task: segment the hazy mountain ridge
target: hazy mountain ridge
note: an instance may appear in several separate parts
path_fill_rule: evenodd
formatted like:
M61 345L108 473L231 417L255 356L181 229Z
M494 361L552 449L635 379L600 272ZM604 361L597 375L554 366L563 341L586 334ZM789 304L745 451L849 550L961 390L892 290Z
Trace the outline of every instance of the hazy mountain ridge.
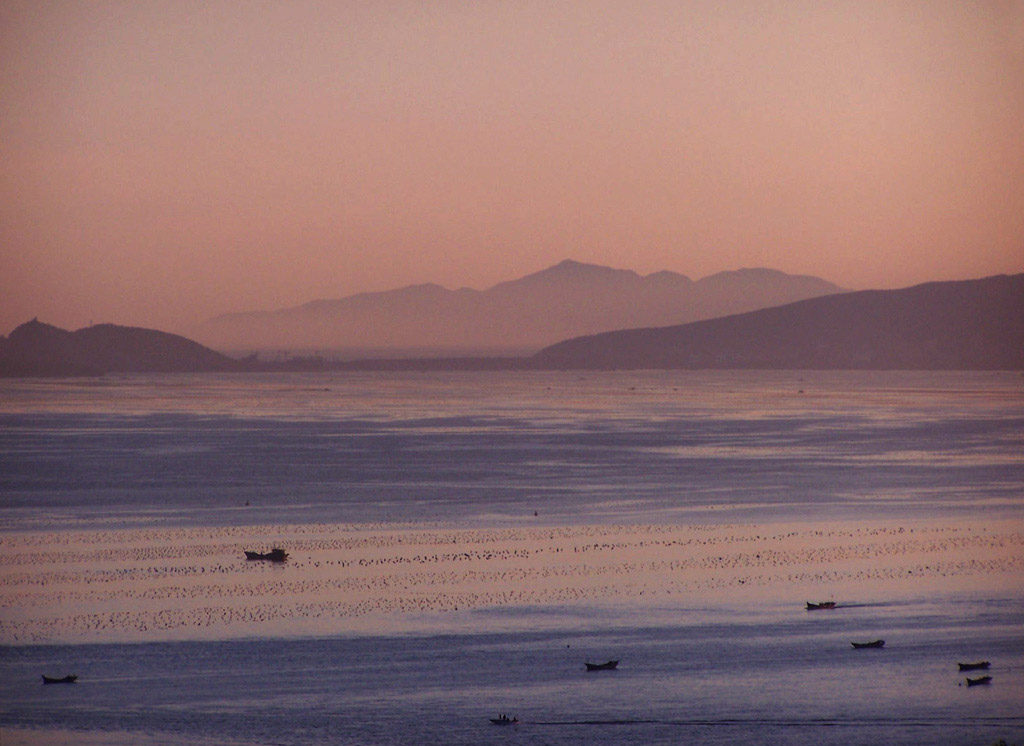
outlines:
M594 368L907 369L1024 369L1024 274L1010 276L1002 275L976 280L928 283L899 290L870 290L810 299L772 308L676 326L623 330L567 340L538 352L531 360L542 368Z
M215 317L189 334L205 344L222 349L257 348L439 348L536 349L568 337L617 329L680 323L760 308L843 291L840 287L819 278L789 275L775 270L758 269L719 273L698 281L674 272L662 271L643 276L633 271L567 260L546 269L481 290L465 288L449 290L432 282L393 290L358 294L335 300L322 299L280 310L233 313Z
M34 320L18 327L7 337L0 337L0 376L93 375L108 372L156 372L354 370L466 370L633 369L648 368L1009 370L1024 369L1024 274L963 281L928 283L904 289L862 291L815 298L777 307L676 326L630 329L575 338L551 346L530 357L367 359L338 362L316 357L267 362L234 360L183 337L153 330L104 324L70 332Z
M179 335L143 328L101 324L70 332L34 319L14 329L7 337L0 337L0 376L94 375L111 372L188 372L238 370L241 366L239 362Z

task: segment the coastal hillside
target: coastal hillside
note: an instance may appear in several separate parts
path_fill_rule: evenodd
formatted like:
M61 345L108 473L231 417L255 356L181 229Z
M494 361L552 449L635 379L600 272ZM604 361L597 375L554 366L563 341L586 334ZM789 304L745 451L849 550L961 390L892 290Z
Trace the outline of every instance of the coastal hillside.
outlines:
M778 307L683 325L625 330L571 339L546 348L531 358L536 367L569 369L716 368L751 369L1024 369L1024 274L995 276L977 280L928 283L904 289L861 291L807 300Z
M91 375L113 372L188 372L234 370L241 366L237 361L178 335L147 329L106 324L97 325L70 332L34 319L14 329L8 337L0 337L0 377Z
M843 289L817 277L791 275L771 269L748 269L720 273L695 281L681 274L664 271L643 276L635 272L567 260L541 271L479 291L467 288L450 290L436 284L416 285L384 292L364 293L334 300L318 300L293 308L222 315L188 331L188 335L218 350L265 349L379 350L384 352L436 350L451 353L481 352L512 354L532 352L565 338L617 329L681 323L757 309L839 292Z

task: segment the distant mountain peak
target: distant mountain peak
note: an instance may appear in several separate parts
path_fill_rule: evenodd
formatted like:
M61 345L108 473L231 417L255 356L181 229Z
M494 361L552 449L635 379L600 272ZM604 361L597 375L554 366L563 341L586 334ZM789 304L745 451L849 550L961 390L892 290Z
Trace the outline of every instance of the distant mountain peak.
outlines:
M566 259L556 264L527 276L528 277L542 275L554 275L565 276L603 274L623 274L636 275L635 271L613 268L605 265L583 262L571 259Z
M693 282L691 278L683 274L667 270L660 270L644 276L644 279L650 281L663 282L667 281L670 282L674 281L689 284Z
M742 267L737 269L721 271L705 277L701 280L710 280L718 278L768 279L771 278L811 278L825 283L825 281L810 275L801 275L788 273L774 268L762 267Z
M548 268L548 271L555 270L572 270L584 268L596 268L607 269L609 268L603 265L598 265L593 263L583 262L569 258L567 258Z
M617 269L602 265L586 263L571 259L565 259L557 264L517 279L503 282L496 285L492 289L530 285L540 283L572 283L621 279L629 281L639 279L639 275L632 270Z
M19 330L28 331L46 328L51 329L57 329L58 327L39 321L37 317L33 317L31 320L23 323L18 326L15 331Z
M438 349L526 350L582 334L634 327L675 324L761 308L839 291L838 287L817 278L797 278L778 271L755 269L720 274L697 283L685 275L663 270L644 276L630 269L619 269L569 258L541 270L479 290L449 290L435 283L417 284L387 291L369 292L270 311L219 316L190 334L208 345L228 350L297 348L402 350L427 346Z
M569 258L563 260L548 268L549 269L567 268L587 266L598 266L583 262Z
M809 275L794 275L776 269L761 267L753 267L719 272L702 278L696 283L699 287L720 289L727 286L744 287L755 289L779 283L785 283L806 288L809 295L820 295L842 293L845 289L821 278Z
M70 332L40 321L35 316L33 319L20 325L13 330L8 336L11 341L22 342L30 340L44 339L69 335Z

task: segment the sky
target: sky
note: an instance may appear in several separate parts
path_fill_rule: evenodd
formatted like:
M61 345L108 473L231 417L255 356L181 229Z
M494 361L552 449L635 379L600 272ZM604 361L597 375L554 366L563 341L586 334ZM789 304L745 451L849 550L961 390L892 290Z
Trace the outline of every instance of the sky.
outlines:
M2 0L0 12L0 334L33 317L68 329L108 322L177 331L218 313L275 308L423 282L482 289L571 258L646 273L669 269L697 279L719 271L761 266L819 276L848 288L883 288L1024 271L1024 0L887 2L565 0L374 1Z

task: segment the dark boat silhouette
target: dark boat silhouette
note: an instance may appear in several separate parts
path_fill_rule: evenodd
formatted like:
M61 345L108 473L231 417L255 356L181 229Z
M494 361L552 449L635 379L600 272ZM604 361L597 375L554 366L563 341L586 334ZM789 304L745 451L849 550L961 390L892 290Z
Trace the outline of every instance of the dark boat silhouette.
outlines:
M45 675L42 675L43 684L69 684L76 683L78 676L73 674L61 678L49 677Z
M490 718L490 722L497 725L507 725L514 724L519 722L517 717L508 718L506 715L502 714L497 718Z
M967 684L968 687L980 685L988 685L992 680L992 676L988 675L975 678L966 678Z
M604 663L596 664L587 662L585 665L587 671L612 670L616 669L619 661L617 660L610 660Z
M819 603L806 602L806 610L811 610L836 609L836 601L827 601Z
M990 666L990 661L978 661L980 662L966 663L958 663L958 667L959 671L987 670Z
M880 639L870 642L862 643L852 642L851 644L854 649L876 649L884 647L885 641Z
M282 548L274 548L269 552L263 553L252 551L245 551L246 560L262 560L274 562L282 562L286 561L288 554Z

